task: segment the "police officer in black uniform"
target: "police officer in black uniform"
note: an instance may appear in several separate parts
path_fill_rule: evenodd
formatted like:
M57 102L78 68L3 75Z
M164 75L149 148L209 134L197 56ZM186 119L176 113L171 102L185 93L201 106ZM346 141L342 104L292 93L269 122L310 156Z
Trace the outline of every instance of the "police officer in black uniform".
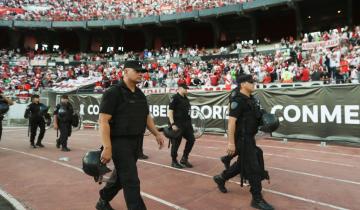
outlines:
M119 84L113 86L104 93L101 101L99 118L101 139L103 147L101 158L102 163L108 163L112 158L115 166L115 169L111 177L117 181L113 183L108 182L104 188L100 190L100 198L96 205L96 210L113 210L109 202L113 199L120 190L123 189L127 208L133 210L145 210L146 207L140 194L140 182L138 175L136 163L138 158L142 138L143 138L146 126L155 137L161 149L164 142L164 138L156 128L153 120L149 112L147 100L143 92L135 86L141 81L143 70L141 61L126 61L124 68L124 79L119 82Z
M238 155L237 150L235 153L231 155L227 154L227 155L221 157L220 159L221 161L224 165L225 169L228 169L230 166L231 160L235 158ZM238 86L232 90L229 97L229 101L230 102L236 97L239 95L240 91L240 86ZM257 106L261 107L260 105L260 101L256 98L253 99L256 100ZM263 109L261 109L261 114L265 113L267 112ZM227 109L230 110L230 106ZM229 103L229 105L231 104Z
M29 119L30 137L30 143L32 148L40 147L44 147L44 146L41 142L45 134L45 123L44 116L48 111L48 107L40 102L40 96L35 94L31 96L31 101L32 103L27 106L24 116L24 118ZM34 143L38 127L40 128L40 131L36 144Z
M55 109L54 112L54 129L58 129L60 132L60 136L56 143L57 148L58 148L62 147L61 151L65 151L66 152L71 151L68 147L68 139L71 135L72 129L72 122L74 111L72 106L69 100L67 95L62 95L60 104L57 104Z
M251 94L254 90L254 81L251 75L241 75L238 80L240 88L239 93L236 97L232 98L230 102L230 106L228 126L228 146L227 150L229 155L234 155L237 151L239 155L237 161L231 165L229 169L224 170L220 175L214 176L214 180L221 192L226 193L225 182L240 173L241 175L241 186L244 179L248 180L250 185L250 191L252 195L252 199L251 206L258 209L269 210L273 210L274 208L264 200L261 193L262 189L261 181L269 178L268 172L264 168L263 152L260 148L256 146L255 138L261 119L262 114L256 101Z
M171 152L172 162L171 166L177 168L182 168L186 167L190 168L194 166L188 161L188 157L192 149L195 142L194 132L191 121L190 112L191 106L188 98L187 97L187 90L188 88L186 84L182 84L178 86L178 93L174 95L171 99L169 106L168 115L170 125L173 130L176 131L180 128L181 134L178 138L174 139L170 139L171 143ZM183 155L180 161L180 165L177 159L177 153L183 137L187 140L184 150Z
M0 92L0 103L3 103L9 105L9 106L14 104L12 100L11 99L4 96L3 95L1 91ZM2 133L2 122L4 117L3 114L0 114L0 139L1 141ZM6 107L6 110L8 110L8 107Z
M224 165L225 169L228 169L230 166L231 160L237 156L237 152L235 152L235 153L231 155L227 154L227 155L221 157L220 159L221 161ZM232 101L233 98L237 97L240 91L240 87L239 86L235 88L231 91L229 98L229 102ZM228 110L230 110L230 107L229 105ZM230 105L230 102L229 104Z

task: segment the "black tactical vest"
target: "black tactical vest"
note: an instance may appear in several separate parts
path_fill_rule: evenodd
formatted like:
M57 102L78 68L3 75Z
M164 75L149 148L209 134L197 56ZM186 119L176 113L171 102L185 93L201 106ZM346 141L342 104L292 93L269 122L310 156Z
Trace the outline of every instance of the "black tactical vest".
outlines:
M110 134L112 137L123 136L134 136L143 135L145 131L148 112L148 108L147 101L145 96L141 91L141 94L137 93L138 94L133 94L120 85L116 85L119 90L119 94L121 94L117 102L117 107L115 113L112 117L112 119L110 122L110 128L111 126Z
M72 119L73 110L72 109L69 104L63 104L61 103L57 106L59 106L58 112L57 116L58 114L58 120L62 123L70 123Z
M234 98L234 100L238 101L238 103L245 103L244 109L242 114L239 117L236 124L236 136L253 135L257 133L259 125L260 125L261 117L260 107L258 106L256 101L253 97L247 98L243 97L239 95Z

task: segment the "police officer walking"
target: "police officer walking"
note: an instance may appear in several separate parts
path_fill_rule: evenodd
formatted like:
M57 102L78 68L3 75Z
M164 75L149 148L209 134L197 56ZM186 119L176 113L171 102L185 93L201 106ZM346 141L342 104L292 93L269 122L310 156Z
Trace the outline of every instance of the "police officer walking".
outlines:
M268 172L264 168L263 152L260 148L256 146L255 138L261 119L261 111L254 98L251 94L254 90L254 81L251 75L240 75L238 81L240 88L239 94L230 100L230 106L228 126L228 145L227 150L229 155L232 156L237 151L239 155L237 161L219 175L214 176L214 180L221 192L226 193L225 182L240 173L241 175L241 186L244 179L248 180L250 185L250 191L252 195L252 199L251 206L258 209L267 210L275 209L264 200L261 193L262 189L261 181L269 178Z
M112 158L115 166L112 176L116 181L113 183L108 182L104 188L100 190L100 198L96 205L96 210L113 210L109 202L113 199L120 190L123 189L127 208L133 210L145 210L146 207L140 194L140 182L138 175L136 163L138 158L142 138L143 138L146 126L155 137L160 148L162 148L164 141L162 134L156 128L154 122L149 112L147 100L144 93L135 85L141 82L143 70L141 61L126 61L124 68L124 79L119 82L119 84L113 86L104 93L101 101L99 118L101 139L103 147L101 158L102 163L108 163Z
M31 101L32 103L28 105L24 115L24 118L29 119L30 137L30 146L33 148L40 147L44 147L44 146L41 142L44 136L45 132L45 123L44 116L48 111L48 107L40 102L40 96L35 94L31 96ZM40 131L36 144L34 143L38 127L40 128Z
M70 103L67 95L62 95L60 104L57 104L55 109L54 112L54 129L58 129L60 131L60 135L59 139L57 139L56 143L56 147L58 148L62 147L61 151L65 151L66 152L71 151L68 147L68 139L71 135L72 129L72 121L74 112L73 109L72 105Z
M171 100L169 105L168 116L169 120L172 130L177 131L180 129L181 134L178 138L170 139L171 143L171 152L172 162L171 166L175 168L182 168L186 167L190 168L194 166L187 160L195 142L194 132L191 121L190 112L190 108L191 108L189 100L187 97L187 90L188 88L186 84L182 84L178 86L178 93L173 96ZM180 163L177 160L177 153L183 137L187 140Z
M227 154L227 155L221 157L220 159L221 161L224 165L225 169L228 169L230 166L231 160L237 156L237 150L235 153L231 155ZM229 102L232 101L233 98L237 97L240 91L239 85L238 87L234 88L231 92L229 98ZM230 106L229 105L228 110L230 110Z
M4 116L3 116L8 110L8 106L12 105L14 104L12 100L11 99L4 96L3 95L1 91L0 92L0 106L1 106L0 108L5 110L0 110L0 139L1 141L3 127L2 126L2 122L4 118Z

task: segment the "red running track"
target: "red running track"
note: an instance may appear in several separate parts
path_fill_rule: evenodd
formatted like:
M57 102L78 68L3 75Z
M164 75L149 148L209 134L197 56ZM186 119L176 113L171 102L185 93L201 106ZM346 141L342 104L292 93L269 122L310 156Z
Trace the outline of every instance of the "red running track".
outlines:
M81 160L84 153L88 150L98 148L100 144L99 132L92 130L75 131L70 139L69 146L73 151L66 153L62 152L55 148L55 130L47 130L44 141L46 148L30 149L27 135L27 129L23 128L10 128L4 130L3 138L0 144L0 162L1 166L0 181L0 188L18 200L26 209L39 210L89 210L94 208L98 198L98 190L102 187L94 183L92 178L82 173L81 166ZM262 137L257 144L263 149L266 167L269 171L271 176L271 183L263 182L263 192L265 199L277 209L284 210L333 209L360 209L360 148L329 145L321 148L318 143L311 143L300 141L284 143ZM189 159L195 168L180 170L169 167L171 160L168 147L159 151L153 136L145 137L144 146L145 153L151 157L147 161L138 161L138 167L141 183L141 188L144 200L149 210L177 209L210 210L252 209L249 205L251 198L248 187L240 188L238 176L227 183L228 194L221 194L212 180L212 176L221 172L224 168L218 158L225 154L226 140L223 136L206 135L197 140ZM122 193L117 196L111 203L115 209L126 209ZM69 161L60 161L60 157L68 157ZM182 153L182 148L179 149L179 157Z

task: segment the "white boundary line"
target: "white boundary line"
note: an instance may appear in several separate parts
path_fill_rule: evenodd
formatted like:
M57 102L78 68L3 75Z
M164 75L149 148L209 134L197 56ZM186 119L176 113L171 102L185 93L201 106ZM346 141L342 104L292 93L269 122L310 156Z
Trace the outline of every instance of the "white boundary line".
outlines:
M351 157L360 158L360 155L353 155L349 154L332 152L328 152L324 151L307 149L295 148L288 147L272 146L268 145L258 144L257 146L273 148L290 150L301 151L311 152L327 154L333 155L346 156ZM227 142L226 140L222 141L214 140L195 140L201 142L205 142L209 141L210 142L214 142L226 144ZM75 133L73 133L72 136L77 136L75 135L82 136L89 136L89 134ZM202 146L210 149L220 149L217 147L210 147ZM101 136L98 134L94 134L91 136ZM201 145L200 147L202 147Z
M330 204L309 199L298 196L293 195L276 191L264 188L263 189L264 191L275 194L283 196L289 198L315 204L322 206L328 207L339 210L348 210L348 209ZM207 174L197 172L181 169L174 168L166 165L161 164L143 160L139 160L139 162L143 162L149 164L158 166L171 169L174 170L181 171L187 173L193 174L204 177L213 179L211 178L213 177ZM238 184L241 184L238 182L230 180L230 182Z
M82 170L82 169L72 165L64 163L41 156L13 149L2 147L0 147L0 149L22 154L28 156L48 161L53 163L56 164L73 169L84 174L84 173ZM156 201L170 207L179 210L186 210L186 209L170 202L164 200L160 198L149 194L144 192L140 192L143 196L155 201ZM24 209L20 209L18 210L22 210ZM25 208L24 210L26 210Z
M267 168L271 168L272 169L290 173L298 174L306 176L308 176L335 181L341 182L345 183L350 184L360 185L360 182L353 181L349 180L336 178L334 177L324 176L316 174L309 173L298 171L286 169L275 167L267 166ZM217 158L210 156L206 156L192 153L190 156L198 157L208 159L215 160L219 160L219 158ZM318 161L314 160L303 159L303 160L308 161L318 162L327 163L327 162ZM77 148L85 151L91 150L89 148L85 148L81 147L80 149L79 147ZM156 150L148 147L143 147L146 148L146 149L155 151ZM46 144L50 144L53 145L54 143L43 142ZM160 150L160 152L166 152L168 151ZM338 164L333 164L336 165Z
M26 210L26 208L17 200L11 195L6 192L1 188L0 189L0 195L5 199L17 210Z
M353 181L349 180L334 178L335 177L324 176L316 174L309 173L298 171L286 169L275 167L267 166L267 168L271 168L272 169L281 171L291 173L314 177L324 179L335 181L342 182L350 184L353 184L360 185L360 182ZM206 156L195 154L190 154L190 156L198 157L208 159L215 160L219 160L219 158L212 157L210 156ZM147 148L147 149L152 150L154 149Z
M292 157L285 155L280 155L268 153L264 153L264 155L269 156L280 157L285 158L289 158L299 160L314 162L326 164L333 165L348 167L355 168L359 168L356 166L348 164L338 163L331 162L318 160L305 158L300 158Z
M319 150L313 150L309 149L295 148L288 147L274 146L259 144L256 145L260 147L265 147L281 149L291 150L300 151L312 152L319 153L335 155L344 156L359 158L360 158L360 155L354 155L342 153L332 152L323 151ZM207 142L207 141L211 142L215 142L224 144L228 144L227 143L226 141L208 140L196 140L202 142Z

